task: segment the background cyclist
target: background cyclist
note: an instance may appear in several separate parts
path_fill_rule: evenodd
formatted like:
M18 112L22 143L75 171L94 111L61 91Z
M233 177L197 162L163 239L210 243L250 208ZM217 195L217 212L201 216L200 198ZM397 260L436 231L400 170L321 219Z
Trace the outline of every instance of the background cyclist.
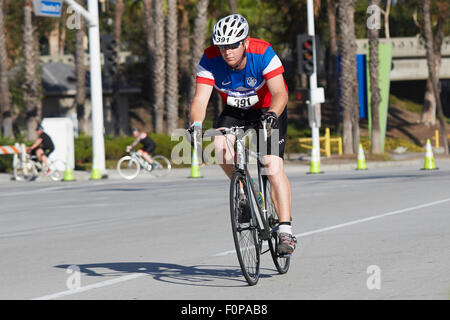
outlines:
M35 153L37 158L46 168L48 174L50 170L48 162L48 156L55 150L54 144L50 136L43 131L43 127L39 124L36 129L38 136L37 140L33 144L30 148L30 153Z
M226 105L215 126L220 129L235 126L245 126L250 121L266 119L270 129L277 129L279 135L278 148L271 148L270 143L264 161L271 186L271 193L280 223L279 233L280 243L277 249L280 254L291 254L296 246L296 238L292 235L291 220L291 189L289 181L284 171L283 160L287 128L287 115L286 106L288 99L287 87L283 75L284 69L280 60L273 50L270 44L266 41L249 37L249 27L246 19L238 14L232 14L218 21L214 27L212 37L213 45L206 49L197 69L196 91L190 109L190 116L192 123L189 131L199 135L213 87L217 90ZM227 176L231 178L234 167L230 160L234 158L233 151L226 147L226 137L219 136L214 139L216 155L221 155L218 160Z
M144 132L140 132L138 128L133 128L132 131L134 138L135 136L135 140L129 147L128 145L126 151L129 152L138 144L140 143L143 147L137 151L139 155L152 165L152 169L154 165L154 163L150 155L155 151L156 145L154 141Z

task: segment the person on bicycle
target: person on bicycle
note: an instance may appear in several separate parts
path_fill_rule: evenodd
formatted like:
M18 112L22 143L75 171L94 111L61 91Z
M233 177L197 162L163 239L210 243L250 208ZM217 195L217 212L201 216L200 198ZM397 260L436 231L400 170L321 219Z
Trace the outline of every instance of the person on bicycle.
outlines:
M267 155L263 158L272 190L272 196L280 224L279 229L280 244L276 250L281 254L291 254L295 250L297 239L292 235L291 218L291 190L290 183L284 171L283 161L287 129L287 113L288 91L283 75L284 69L280 60L269 43L263 40L249 37L249 26L247 21L242 15L232 14L221 19L214 25L212 38L213 44L205 50L197 68L196 87L195 94L190 109L191 126L188 131L197 135L201 134L202 123L205 118L207 107L213 88L217 90L223 100L225 106L217 121L215 128L222 129L238 126L249 128L248 124L267 120L268 133L278 131L278 146L272 148L268 137ZM220 155L219 162L226 175L231 179L234 166L230 161L234 156L232 148L227 148L227 137L218 135L214 140L216 155Z
M154 162L150 155L155 151L156 145L154 141L144 132L140 132L140 130L136 128L133 128L132 131L134 138L135 136L135 141L129 146L127 146L127 152L130 152L136 145L140 143L143 147L137 151L139 155L145 159L146 161L152 165L152 169L155 166Z
M30 148L30 153L34 152L37 158L47 169L47 174L50 170L49 168L48 159L49 155L53 152L55 148L52 140L48 134L44 132L42 125L39 124L36 129L38 136L37 140L33 144Z

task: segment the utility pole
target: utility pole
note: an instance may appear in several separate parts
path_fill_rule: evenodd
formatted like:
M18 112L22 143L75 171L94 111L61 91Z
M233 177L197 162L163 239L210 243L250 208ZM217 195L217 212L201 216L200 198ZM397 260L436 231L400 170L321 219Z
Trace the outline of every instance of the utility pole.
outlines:
M73 0L63 0L69 5L78 13L82 15L88 22L88 30L90 62L90 75L92 119L92 134L93 156L93 164L91 174L91 180L97 180L107 176L105 165L104 129L103 114L103 97L101 71L100 48L100 38L98 12L98 0L88 0L88 11L83 7Z
M316 173L320 172L320 131L319 131L321 124L321 105L319 104L325 102L324 89L317 87L317 80L316 41L312 41L313 45L313 50L314 68L312 74L309 76L310 96L308 108L309 123L312 131L312 142L311 165L311 173ZM308 35L315 39L314 10L313 0L307 0L307 23Z

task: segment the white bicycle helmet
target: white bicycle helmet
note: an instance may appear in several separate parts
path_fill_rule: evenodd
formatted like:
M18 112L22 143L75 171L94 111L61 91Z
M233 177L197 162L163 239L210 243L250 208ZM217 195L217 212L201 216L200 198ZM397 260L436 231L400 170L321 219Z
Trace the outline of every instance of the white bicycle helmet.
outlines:
M232 14L221 19L216 23L213 29L213 33L212 38L214 45L227 45L234 44L246 38L249 32L249 26L247 20L242 16L238 14Z

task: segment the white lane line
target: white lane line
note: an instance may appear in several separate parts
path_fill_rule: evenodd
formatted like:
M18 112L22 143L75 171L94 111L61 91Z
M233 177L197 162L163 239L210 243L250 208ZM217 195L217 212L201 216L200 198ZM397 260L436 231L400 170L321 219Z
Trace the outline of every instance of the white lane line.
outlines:
M302 233L295 235L298 238L329 231L361 223L383 218L389 216L410 212L419 209L441 204L450 201L450 197L446 199L440 200L416 206L398 210L386 213L352 221L307 232ZM61 298L67 296L84 292L94 289L100 288L142 277L148 274L144 273L134 273L129 275L124 276L114 279L104 281L82 287L78 289L69 290L36 298L32 300L47 300ZM224 256L230 254L235 253L235 250L231 250L223 252L213 255L214 256Z
M145 273L134 273L129 275L128 275L117 278L104 281L89 285L80 287L81 288L68 290L57 293L44 296L32 299L33 300L48 300L61 298L67 296L84 292L94 289L100 288L112 285L123 282L142 277L148 275Z
M390 212L365 218L352 221L336 225L323 228L302 233L294 235L299 238L308 236L333 230L350 226L386 217L410 212L416 210L437 205L450 201L450 197L446 199L440 200L420 205ZM221 252L212 256L225 256L231 254L233 254L237 251L233 250Z

